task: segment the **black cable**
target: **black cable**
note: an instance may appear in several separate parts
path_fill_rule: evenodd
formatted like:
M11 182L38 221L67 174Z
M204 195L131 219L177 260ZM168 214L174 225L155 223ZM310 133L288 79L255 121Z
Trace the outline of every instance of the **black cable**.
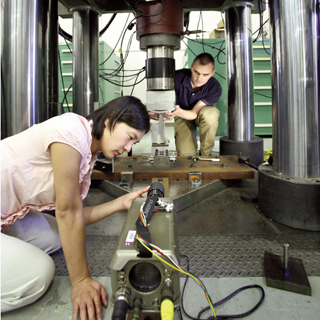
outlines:
M223 79L226 80L226 78L220 74L216 71L215 70L215 74L219 76Z
M265 292L263 288L259 285L250 285L239 288L235 291L225 298L214 304L213 303L213 307L215 307L224 303L229 300L236 295L241 292L248 289L252 289L255 288L260 290L261 292L261 297L259 301L253 308L248 311L241 314L229 315L217 315L216 319L242 318L247 316L251 314L258 309L263 302L263 301L265 297ZM199 312L197 320L199 320L202 313L210 309L210 307L206 307Z
M73 36L68 33L61 28L60 23L59 26L59 35L63 37L65 39L71 42L72 42L73 38ZM109 20L105 27L99 32L99 37L101 37L109 27L115 18L117 14L115 12Z
M107 79L102 76L99 76L110 83L114 84L114 85L122 87L121 86L121 85L117 83L110 81L112 80ZM146 77L144 77L144 78L140 80L140 81L135 84L136 85L140 83L146 79ZM131 87L134 85L132 84L130 85L123 85L123 87Z
M140 71L134 74L126 75L123 76L123 78L129 78L123 81L125 82L129 82L134 79L146 69L142 68L141 67ZM104 79L108 79L112 80L115 76L114 76L107 74L101 72L99 75L100 77ZM120 82L120 80L113 80L116 81Z
M259 289L261 292L261 297L257 304L251 309L246 312L240 314L230 315L217 315L216 318L214 316L210 316L207 320L239 318L242 318L247 316L251 314L259 308L263 302L265 297L265 292L263 288L259 285L253 284L255 285L250 285L242 287L238 289L223 299L213 304L212 306L215 307L224 303L229 300L236 295L241 292L248 289L254 289L252 288ZM211 309L210 306L204 308L198 313L197 318L195 318L190 315L185 311L183 303L183 299L184 293L189 276L187 276L186 280L183 287L181 298L181 306L183 311L190 319L195 320L199 320L201 315L205 312ZM187 260L187 267L186 269L188 272L189 268L189 258L185 255L181 255L181 258L186 258ZM196 279L200 281L198 278Z
M225 55L224 49L222 50L212 45L207 43L203 43L204 46L207 46L211 48L212 49L218 50L220 52L218 53L223 53ZM184 38L193 42L195 42L202 45L202 43L196 40L186 37L184 37ZM190 51L196 56L196 55L186 43L183 38L184 45L185 44ZM215 43L215 45L221 43L222 46L225 42L225 40L220 41L222 42ZM217 56L214 57L214 58L215 59ZM225 64L224 62L223 64Z
M65 42L71 54L73 53L73 52L68 43L66 39L64 39Z
M58 51L58 55L59 65L61 77L63 89L64 87L64 81L63 76L62 67L61 63L62 64L61 60L60 51ZM66 100L68 110L70 113L70 110L68 102L66 95L67 94L64 94L64 98L62 102L62 107L63 105L64 100ZM68 90L69 92L69 89Z
M131 93L131 97L133 94L133 92L135 88L139 75L145 70L145 66L144 68L142 68L138 74L137 73L136 79L133 86Z
M197 40L184 36L184 38L190 41L198 43L198 44L210 47L212 49L220 50L214 46L213 47L213 43L215 45L222 43L226 42L224 41L226 40L222 40L219 42L215 42L215 39L207 39L206 42L201 42ZM210 44L208 41L209 41L211 40L214 42Z
M184 293L186 287L187 281L188 283L189 276L186 276L186 280L184 284L181 296L181 306L183 311L186 315L188 317L193 320L198 320L198 319L193 317L187 313L184 307L183 303L183 299ZM189 260L188 256L184 255L179 256L182 258L185 258L187 261L187 267L186 269L189 273ZM203 283L199 278L194 275L193 275L201 284L206 291L207 291Z
M185 39L182 40L187 47L189 51L190 50L193 54L195 57L196 55L186 43L184 40Z
M123 94L123 92L122 88L126 87L130 87L133 86L133 90L137 82L137 80L139 76L144 69L144 68L140 69L138 73L131 75L126 76L124 73L125 71L124 66L127 60L132 42L133 37L136 32L135 30L130 37L127 47L125 56L123 58L122 50L121 53L121 62L117 69L113 70L110 74L104 73L100 73L100 77L109 82L120 87L121 88L121 97ZM112 81L107 79L107 77L111 77L113 78L118 75L122 71L123 73L121 77L122 77L121 83L113 82ZM125 86L124 83L127 82L131 81L131 80L136 77L136 79L134 84L129 86ZM123 34L121 43L121 47L122 47L125 34L126 30L128 30L129 26L127 28ZM129 78L127 77L131 77L127 80L125 80L125 78ZM133 19L131 22L132 23Z
M60 36L61 36L65 39L71 42L72 42L72 35L71 35L63 30L60 26L60 23L59 26L59 30L58 28L59 32L58 30Z
M226 55L224 51L225 49L226 48L222 49L221 49L224 43L225 45L225 42L222 42L219 49L219 53L217 54L216 58L219 64L223 65L227 63L226 62L222 63L219 58L219 57L222 52L225 56Z
M99 87L101 95L102 101L106 101L104 99L104 94L101 86L99 83Z
M127 75L122 76L125 78L129 78L123 82L128 82L135 78L137 78L135 77L141 73L141 69L143 72L144 68L141 68L138 73ZM118 75L111 75L106 73L100 72L99 76L100 76L105 79L111 79L111 80L116 76ZM116 80L114 81L118 81L120 80Z
M261 27L260 27L251 35L253 35L260 31ZM268 19L261 25L263 26L270 20ZM255 42L254 40L253 42Z
M99 37L101 37L110 26L113 21L115 18L117 14L118 13L114 13L111 17L106 25L99 33Z
M265 47L264 40L263 27L264 25L269 19L264 23L263 24L263 19L262 4L263 4L262 0L259 0L258 3L259 13L260 29L260 33L262 40L262 44L265 52L270 56L270 52L267 51ZM254 42L257 40L253 41Z
M130 15L130 13L129 13L126 20L124 27L116 44L108 57L104 61L99 64L102 65L107 61L108 61L110 57L111 57L115 50L115 49L117 46L122 36L123 32L125 32L126 25ZM132 22L134 19L131 21Z
M254 91L254 95L255 94L271 99L273 98L271 97L263 94L257 93L259 92Z
M177 312L180 320L183 320L183 318L180 306L177 308Z
M202 11L200 11L199 16L199 18L197 26L197 30L199 30L199 25L201 20L202 22L202 29L201 27L202 41L200 42L198 42L202 44L202 49L204 53L205 51L204 47L203 34L203 22L202 15Z
M68 86L68 90L64 93L64 98L62 102L62 106L65 99L67 101L67 95L72 87L73 85L73 83L71 83L69 87ZM68 110L70 113L70 109L68 103L68 101L67 103Z

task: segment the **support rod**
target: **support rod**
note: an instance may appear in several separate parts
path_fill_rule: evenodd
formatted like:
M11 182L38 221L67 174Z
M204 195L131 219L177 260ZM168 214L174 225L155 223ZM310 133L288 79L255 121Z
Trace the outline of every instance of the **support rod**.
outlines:
M274 159L273 168L277 173L299 178L316 178L320 176L320 101L319 97L320 87L320 45L319 0L275 0L269 2L271 41L272 79L273 129L273 153Z
M47 50L48 55L47 60L48 65L47 67L48 71L47 76L48 74L48 105L46 113L46 120L54 116L58 115L59 90L58 69L58 0L50 0L50 12L48 33Z
M99 102L99 20L99 13L91 8L87 7L77 7L72 9L73 15L73 111L79 115L86 116L94 110L94 102Z
M250 141L254 139L254 113L253 80L252 38L251 19L251 8L252 4L245 2L225 8L226 51L227 59L227 74L228 96L228 139L235 141Z
M46 111L48 99L47 80L46 48L49 12L49 0L31 0L27 1L21 0L4 0L2 5L4 10L2 26L3 39L1 65L1 74L3 90L2 119L1 118L2 132L2 139L20 132L37 123L46 120Z

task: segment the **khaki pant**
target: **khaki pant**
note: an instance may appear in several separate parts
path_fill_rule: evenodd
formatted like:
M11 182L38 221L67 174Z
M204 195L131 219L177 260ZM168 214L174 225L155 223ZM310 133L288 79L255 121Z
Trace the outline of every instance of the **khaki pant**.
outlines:
M16 220L7 233L1 233L1 312L11 311L32 303L38 299L45 293L53 278L55 271L55 266L52 258L48 255L60 249L61 245L56 220L53 216L30 211L23 219Z
M198 117L194 120L184 120L179 117L175 117L174 129L175 133L175 139L176 149L178 156L189 155L196 155L197 150L196 127L199 127L200 145L201 156L209 156L214 146L215 137L218 126L219 121L220 111L216 107L212 106L206 106L199 111Z

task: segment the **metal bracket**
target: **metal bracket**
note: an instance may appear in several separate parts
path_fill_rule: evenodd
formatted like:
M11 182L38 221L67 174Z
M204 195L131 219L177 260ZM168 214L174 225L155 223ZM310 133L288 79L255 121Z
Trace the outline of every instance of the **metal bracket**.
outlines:
M130 188L133 184L133 172L121 172L120 175L120 181L119 185L122 187L126 187Z
M94 168L95 169L105 173L113 173L114 171L114 162L113 158L112 160L105 158L98 158L95 163Z
M189 177L190 187L194 188L199 187L202 185L202 173L198 172L189 172Z

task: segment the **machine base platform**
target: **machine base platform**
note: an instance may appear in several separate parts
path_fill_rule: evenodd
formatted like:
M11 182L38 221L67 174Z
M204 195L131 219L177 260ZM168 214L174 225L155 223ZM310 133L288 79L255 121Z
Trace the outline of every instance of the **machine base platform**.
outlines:
M168 167L157 167L148 160L148 157L139 156L127 157L119 157L114 160L114 172L107 173L96 170L93 170L92 176L92 180L120 180L121 172L133 172L134 180L150 180L156 177L166 177L170 180L189 180L189 173L200 172L203 180L224 179L250 179L254 178L254 170L242 163L238 163L238 156L229 155L227 156L220 156L220 161L207 161L201 160L195 161L191 158L187 157L177 157L175 162L170 164ZM216 158L214 157L206 157L209 158Z

